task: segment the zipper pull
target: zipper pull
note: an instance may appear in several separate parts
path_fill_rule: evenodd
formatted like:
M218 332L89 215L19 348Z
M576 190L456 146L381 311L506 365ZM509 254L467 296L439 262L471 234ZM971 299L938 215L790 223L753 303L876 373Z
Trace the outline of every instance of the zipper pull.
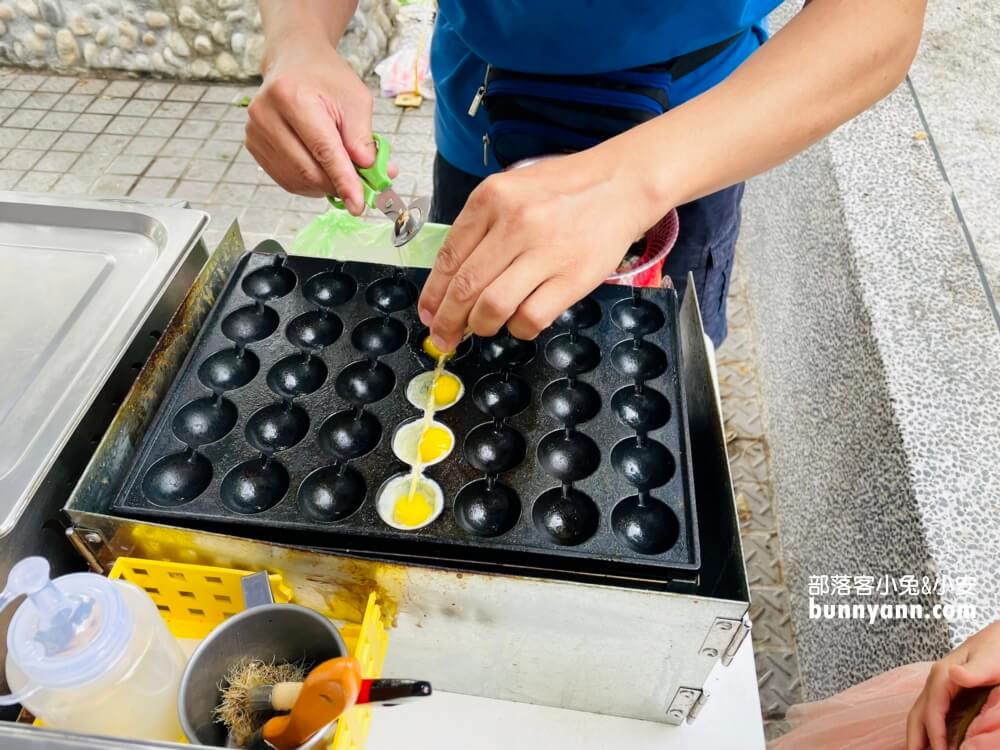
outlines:
M468 116L473 117L477 114L483 97L485 94L486 89L484 85L481 85L477 90L468 110Z
M489 167L488 156L488 150L490 142L489 134L485 133L482 138L483 146L483 163L484 167Z
M483 98L485 96L487 87L487 81L491 69L491 65L487 64L484 76L483 82L478 88L470 105L468 111L468 116L473 117L477 114Z

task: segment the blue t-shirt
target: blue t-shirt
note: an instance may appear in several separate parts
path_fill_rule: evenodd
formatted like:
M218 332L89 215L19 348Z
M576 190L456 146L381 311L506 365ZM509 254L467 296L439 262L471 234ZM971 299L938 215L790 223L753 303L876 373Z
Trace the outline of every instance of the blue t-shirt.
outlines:
M481 106L475 116L468 116L469 105L483 81L486 64L521 72L553 74L581 74L617 71L666 61L739 35L723 52L673 83L667 95L673 107L718 84L765 41L764 19L782 0L440 0L430 60L436 93L436 146L447 161L464 171L481 176L497 170L496 164L484 167L482 138L488 126L485 110Z

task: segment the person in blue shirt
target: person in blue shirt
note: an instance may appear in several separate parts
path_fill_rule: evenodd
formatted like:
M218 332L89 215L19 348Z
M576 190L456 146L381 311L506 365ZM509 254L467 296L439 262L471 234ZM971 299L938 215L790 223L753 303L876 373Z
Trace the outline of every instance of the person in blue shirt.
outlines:
M628 247L673 208L679 209L681 234L664 268L681 291L693 272L707 332L717 345L725 336L725 300L739 223L743 180L785 161L892 91L904 78L919 43L926 0L812 0L772 38L766 39L765 19L781 0L440 0L430 60L436 89L436 141L432 220L452 224L417 306L439 349L452 350L467 329L490 336L506 324L513 335L530 339L615 270ZM363 210L361 186L353 165L368 166L374 159L371 94L335 49L356 7L356 0L259 0L265 34L263 85L250 107L245 145L265 170L286 190L306 195L338 194L355 215ZM525 133L534 133L537 149L568 154L511 171L500 171L498 133L507 133L504 142L524 145ZM624 99L645 115L624 126L608 129L606 115ZM507 91L506 123L482 105L484 83L487 98Z

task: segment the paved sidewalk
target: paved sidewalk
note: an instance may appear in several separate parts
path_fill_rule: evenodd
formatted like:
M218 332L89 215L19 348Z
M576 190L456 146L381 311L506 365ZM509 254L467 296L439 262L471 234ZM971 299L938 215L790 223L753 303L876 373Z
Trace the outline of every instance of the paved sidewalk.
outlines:
M326 209L325 200L288 195L259 168L242 144L247 113L244 103L255 93L256 87L180 84L167 81L111 80L30 74L0 68L0 189L61 193L66 195L127 196L138 198L182 198L213 215L206 237L210 246L237 217L249 245L270 237L286 243L307 222ZM396 189L403 196L429 192L432 145L432 110L428 107L402 115L388 100L376 99L375 129L392 137L394 159L403 172Z
M118 79L82 78L30 74L0 68L0 188L64 194L184 199L213 216L204 238L212 249L234 218L238 219L248 246L271 237L288 246L297 231L327 208L325 200L292 196L281 189L259 168L242 144L247 111L244 105L257 88ZM753 600L753 636L763 711L769 735L777 731L788 705L800 699L799 672L785 586L757 370L748 293L738 263L730 300L730 337L717 355L728 439ZM419 109L402 111L373 91L375 102L374 130L389 137L400 175L394 186L405 199L430 194L433 153L433 102L427 102Z

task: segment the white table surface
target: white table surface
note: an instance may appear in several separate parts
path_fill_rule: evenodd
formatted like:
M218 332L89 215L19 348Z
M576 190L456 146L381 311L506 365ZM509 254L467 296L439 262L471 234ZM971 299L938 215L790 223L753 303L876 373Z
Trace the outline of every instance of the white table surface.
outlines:
M438 692L424 703L374 710L367 746L368 750L460 748L464 750L551 750L565 748L576 750L672 750L686 748L701 750L761 750L765 747L753 654L749 637L728 668L717 664L706 686L710 696L695 722L680 727L560 709Z

